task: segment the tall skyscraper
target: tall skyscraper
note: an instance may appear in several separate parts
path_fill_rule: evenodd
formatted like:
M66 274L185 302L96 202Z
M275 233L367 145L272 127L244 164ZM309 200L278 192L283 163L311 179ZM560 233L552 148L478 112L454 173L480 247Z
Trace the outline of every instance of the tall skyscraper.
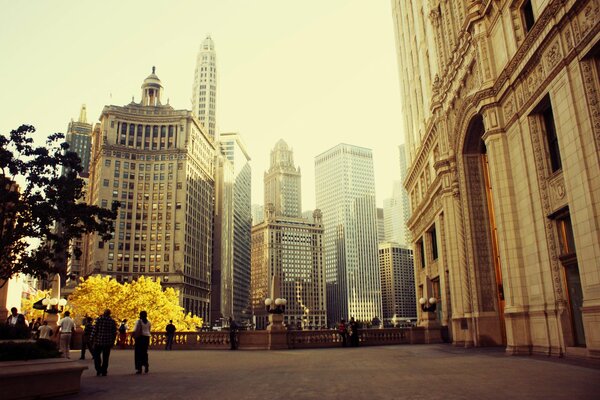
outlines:
M406 239L407 233L405 216L404 211L403 194L405 190L401 185L401 181L395 181L393 184L393 188L392 197L384 200L383 206L385 233L385 241L390 242L394 242L406 246L407 244Z
M293 152L284 140L279 140L271 152L271 162L269 170L264 174L264 196L265 206L270 203L274 205L274 211L276 216L292 217L296 218L300 217L302 213L301 200L301 175L300 168L294 167Z
M262 205L256 204L252 204L252 225L255 225L261 222L263 222L264 218L264 206Z
M215 147L211 138L188 110L174 110L170 105L161 103L163 87L153 68L152 74L145 79L142 86L142 98L140 103L132 102L124 106L105 106L100 117L100 123L93 131L93 148L90 169L89 203L107 208L114 201L119 201L120 205L113 239L105 243L95 235L89 236L87 273L98 273L115 277L120 282L132 281L142 275L161 280L163 285L180 290L182 305L186 310L209 320L209 311L213 241Z
M407 167L406 148L405 144L403 144L398 146L399 156L400 178L400 196L402 207L402 212L403 220L402 224L404 232L404 240L399 242L407 245L411 243L411 236L410 231L408 228L408 223L411 213L408 191L406 189L404 185L407 175ZM392 197L397 198L396 193Z
M412 250L395 243L385 242L379 244L379 261L381 278L382 300L382 306L383 312L382 319L385 325L395 325L408 319L415 321L417 317L416 305L417 301L415 291L413 261Z
M374 175L372 153L370 149L344 144L340 144L315 157L316 205L323 212L324 236L324 250L327 290L328 318L330 324L354 316L357 320L370 321L373 317L382 315L380 278L378 261L377 228Z
M380 243L386 241L385 219L384 214L384 209L382 208L377 208L377 233L378 243Z
M233 170L232 214L233 220L233 270L232 293L233 297L232 308L233 316L238 322L251 320L250 295L250 266L252 214L251 207L251 174L250 157L241 136L237 133L220 133L219 138L219 146L221 154L231 163Z
M200 122L205 127L209 137L214 141L216 137L216 114L217 80L216 55L213 39L208 35L201 44L197 57L192 98L192 110L193 114Z
M320 210L315 210L312 214L312 221L303 218L301 214L300 185L300 169L293 165L293 153L281 139L271 153L271 164L269 170L265 175L265 215L264 220L252 227L252 287L251 292L252 310L259 328L265 327L267 316L264 307L264 301L269 295L269 287L272 275L279 275L281 284L281 295L288 301L284 318L284 323L307 328L325 327L327 323L322 239L323 231L322 219Z
M92 143L92 124L87 122L87 115L86 106L84 103L81 108L78 120L69 122L65 137L65 141L69 144L69 151L75 152L81 160L83 171L80 175L81 177L85 178L89 177L89 168Z

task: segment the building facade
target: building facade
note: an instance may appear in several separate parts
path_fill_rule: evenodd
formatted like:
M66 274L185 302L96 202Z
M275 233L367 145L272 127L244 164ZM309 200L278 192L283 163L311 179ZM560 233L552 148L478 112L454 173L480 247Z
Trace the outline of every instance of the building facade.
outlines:
M271 161L269 170L264 175L264 205L273 204L275 214L279 216L296 218L300 217L302 213L301 200L301 175L300 168L294 165L292 149L283 140L279 140L271 152Z
M192 97L192 113L200 122L211 139L215 140L217 131L216 120L217 79L216 54L213 39L208 35L201 44L197 57L194 78L194 83Z
M93 147L90 168L89 203L106 208L114 201L120 202L113 239L105 243L95 235L89 237L86 273L98 273L115 277L120 282L132 281L142 275L161 280L162 284L179 290L183 308L209 321L209 312L213 237L215 146L213 141L189 110L174 110L170 105L161 103L163 85L153 71L143 82L141 103L132 102L124 106L105 106L93 134Z
M232 204L233 230L233 265L232 314L234 319L239 322L249 322L251 318L250 298L251 238L252 217L251 194L251 172L250 157L241 136L237 133L219 133L219 146L221 154L231 163L233 170Z
M363 321L370 321L376 316L382 316L380 278L378 261L377 222L372 150L343 143L315 157L315 180L316 204L323 214L324 236L324 253L327 290L328 320L331 324L351 317Z
M397 243L389 242L379 243L379 262L381 278L382 302L382 319L385 326L396 326L409 320L416 321L417 317L415 287L412 250Z
M287 300L284 323L292 329L315 329L327 326L325 282L323 262L323 228L320 210L315 210L313 214L314 223L309 222L303 218L277 217L274 208L271 204L267 208L264 222L252 227L252 281L251 298L253 314L255 316L257 329L266 329L268 316L264 302L270 295L271 276L278 274L281 282L281 296Z
M383 205L384 221L385 241L398 243L407 246L406 238L407 236L406 229L406 222L404 210L404 206L402 193L404 190L400 181L394 181L393 186L392 197L383 200Z
M404 183L409 193L412 214L408 223L415 252L415 277L418 297L438 298L438 317L419 311L421 325L443 324L455 345L505 345L508 353L577 354L600 357L600 248L600 183L596 177L600 168L600 122L598 102L600 87L600 5L597 0L518 0L501 2L481 1L454 2L436 0L410 5L406 1L393 1L408 163L410 167Z
M267 317L264 301L268 296L272 275L278 275L281 283L281 294L287 301L284 323L294 328L312 329L326 326L327 320L323 258L323 229L321 213L316 209L312 214L311 221L302 217L301 204L301 179L300 168L293 164L293 152L284 141L279 140L272 151L270 167L264 178L265 189L264 194L265 207L264 220L252 227L252 283L251 296L253 314L256 318L257 327L265 328Z

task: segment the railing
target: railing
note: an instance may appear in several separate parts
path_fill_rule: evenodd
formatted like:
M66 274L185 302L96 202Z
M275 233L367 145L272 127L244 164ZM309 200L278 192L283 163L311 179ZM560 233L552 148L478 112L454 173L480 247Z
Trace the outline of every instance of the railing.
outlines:
M359 340L360 346L369 346L411 344L434 343L441 341L438 329L428 329L421 327L409 327L405 328L365 329L359 330ZM173 350L230 349L230 336L228 331L213 331L211 332L177 332L174 337L173 344ZM342 347L342 338L336 330L292 330L283 333L287 342L287 349L317 348ZM238 339L239 349L269 349L272 332L262 330L260 331L238 331ZM164 349L166 345L166 332L151 332L150 349ZM116 348L126 349L134 347L134 340L130 333L127 333L123 342L117 338ZM81 332L74 334L74 349L81 342Z

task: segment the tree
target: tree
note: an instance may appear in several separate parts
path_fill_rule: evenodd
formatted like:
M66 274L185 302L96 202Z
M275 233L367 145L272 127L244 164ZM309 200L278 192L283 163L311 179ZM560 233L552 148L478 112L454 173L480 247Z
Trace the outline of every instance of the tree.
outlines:
M78 176L82 171L81 161L75 152L69 151L69 145L63 141L64 135L57 133L48 137L45 146L34 146L31 136L35 131L33 126L23 125L8 135L0 135L0 287L4 285L9 278L18 273L24 273L41 278L46 278L51 274L59 272L60 265L64 264L64 257L81 256L80 248L73 248L73 254L68 254L69 245L84 234L96 232L105 240L109 240L114 229L113 222L117 214L118 203L114 203L111 210L87 204L82 201L84 194L84 181Z
M163 331L171 319L179 331L195 331L197 327L202 326L202 319L189 313L185 313L183 308L179 304L179 292L171 288L163 289L159 280L155 281L148 277L143 276L131 283L120 284L116 280L106 276L91 276L85 280L81 278L79 284L69 298L69 305L74 316L77 321L85 316L98 317L106 308L110 309L113 317L118 320L126 319L134 322L139 316L139 311L146 310L154 331Z

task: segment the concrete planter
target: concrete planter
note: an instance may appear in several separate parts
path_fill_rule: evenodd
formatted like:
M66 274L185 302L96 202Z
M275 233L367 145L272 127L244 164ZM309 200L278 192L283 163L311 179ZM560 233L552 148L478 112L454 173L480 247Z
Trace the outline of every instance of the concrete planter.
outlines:
M81 374L88 367L75 361L57 358L25 361L14 361L0 362L0 391L3 400L47 398L79 393Z

